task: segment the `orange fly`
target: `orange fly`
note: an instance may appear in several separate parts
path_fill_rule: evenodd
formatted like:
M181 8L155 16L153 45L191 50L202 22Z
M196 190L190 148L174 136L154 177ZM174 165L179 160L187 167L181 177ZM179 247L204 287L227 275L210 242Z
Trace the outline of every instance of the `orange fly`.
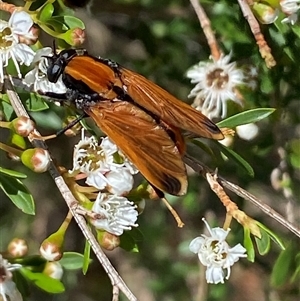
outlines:
M184 195L187 190L187 174L182 158L185 151L185 144L181 129L201 137L216 139L222 139L223 135L218 127L200 112L176 98L166 91L141 75L120 66L110 60L90 56L85 50L77 50L72 49L62 51L49 58L49 67L47 73L49 81L56 82L61 75L64 83L68 89L64 95L48 93L48 97L65 98L75 104L76 108L86 113L135 165L151 185L158 190L174 195Z

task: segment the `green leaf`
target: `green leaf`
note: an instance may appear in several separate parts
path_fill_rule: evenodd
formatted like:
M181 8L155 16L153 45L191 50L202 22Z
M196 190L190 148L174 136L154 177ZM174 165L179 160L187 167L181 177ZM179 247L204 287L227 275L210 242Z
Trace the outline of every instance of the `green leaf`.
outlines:
M63 267L64 268L68 270L73 270L82 269L84 264L84 255L76 252L64 252L63 256L59 262ZM89 261L90 262L91 262L90 258Z
M14 111L12 106L11 105L11 104L6 101L7 95L2 95L2 99L1 104L2 110L6 121L7 120L11 120L13 115L14 115Z
M39 14L38 15L38 19L43 23L44 23L52 17L54 11L54 7L52 3L48 3L43 7L42 8Z
M237 126L245 124L252 123L256 122L265 118L271 114L276 110L272 108L258 108L256 109L248 110L230 117L221 121L217 123L218 127L223 127L234 128Z
M46 110L50 107L48 105L41 96L35 93L19 93L20 97L24 104L27 110L31 112L42 111Z
M88 270L89 265L91 261L90 257L90 253L91 247L89 242L87 240L85 243L84 254L84 258L82 270L84 275L86 275L86 274Z
M23 183L18 179L11 177L5 176L4 174L0 174L0 186L4 192L11 200L15 205L25 213L27 214L34 215L35 213L35 205L32 196Z
M248 162L235 152L233 150L226 147L220 143L219 142L215 142L221 150L224 155L231 159L238 164L238 165L243 167L252 178L254 175L254 171L250 164Z
M120 237L120 247L129 252L139 252L138 244L137 243L135 239L131 234L130 232L132 231L124 231L124 232Z
M68 27L72 29L77 28L85 29L85 25L84 22L83 22L78 18L74 16L73 16L68 15L64 16L64 22Z
M19 271L21 272L24 277L31 281L37 286L46 292L55 294L56 293L61 293L65 291L65 288L61 281L52 278L42 273L34 273L29 270L30 269L25 268L21 268Z
M287 282L290 277L292 268L293 268L294 251L294 247L292 243L291 243L287 246L286 250L282 251L278 257L273 267L272 273L271 276L271 285L277 287L283 285Z
M255 252L253 244L251 237L251 233L249 228L245 227L244 228L244 240L243 244L247 251L247 258L250 262L254 262L255 258Z
M201 142L201 141L194 139L190 141L192 142L192 143L200 148L208 154L208 155L213 156L214 156L214 154L211 148L207 146L207 144Z
M278 236L277 234L276 234L268 228L263 224L259 222L256 222L256 224L264 231L260 231L263 233L263 232L267 233L267 234L275 243L279 245L279 247L283 250L285 250L285 247L282 241Z
M48 26L54 27L55 31L62 33L69 30L70 29L78 28L85 29L85 26L83 22L79 19L73 16L67 15L63 16L55 16L50 19L52 20L48 20L47 23Z
M27 178L27 175L16 171L7 169L2 167L0 167L0 173L16 178L20 178L23 179Z
M261 231L262 236L263 237L259 238L255 236L256 246L257 244L258 251L260 255L264 255L268 253L270 249L270 237L265 231Z

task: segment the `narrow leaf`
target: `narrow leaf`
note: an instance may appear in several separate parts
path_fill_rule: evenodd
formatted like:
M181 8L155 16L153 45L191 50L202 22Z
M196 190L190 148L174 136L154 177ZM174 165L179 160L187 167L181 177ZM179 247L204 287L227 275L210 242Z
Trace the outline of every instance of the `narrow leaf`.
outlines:
M286 250L282 251L278 257L273 267L272 273L271 276L271 282L272 286L278 287L283 285L287 282L291 275L291 271L293 267L294 251L294 247L292 243L291 243L287 246Z
M285 247L283 242L282 241L278 236L278 235L273 232L263 224L259 222L257 222L257 224L263 231L261 232L266 232L269 236L275 243L279 245L279 247L283 250L285 250Z
M252 178L254 175L254 171L250 164L238 154L231 149L228 148L221 144L222 143L215 142L221 150L225 156L226 156L230 159L231 159L238 164L238 165L243 167Z
M27 175L16 171L7 169L2 167L0 167L0 173L16 178L20 178L23 179L27 178Z
M89 265L91 261L90 256L90 251L91 247L88 241L85 242L84 254L84 258L82 270L84 275L86 275L86 274L88 270Z
M254 262L255 258L255 252L253 244L251 237L251 233L249 228L245 227L244 228L244 240L243 244L247 251L247 258L250 262Z
M276 110L272 108L256 108L258 109L254 109L242 112L228 118L217 123L218 127L223 127L234 128L237 126L245 124L252 123L256 122L265 118L271 114Z
M262 238L255 237L255 239L259 254L261 255L265 255L269 252L270 248L270 236L265 232L267 231L261 231Z

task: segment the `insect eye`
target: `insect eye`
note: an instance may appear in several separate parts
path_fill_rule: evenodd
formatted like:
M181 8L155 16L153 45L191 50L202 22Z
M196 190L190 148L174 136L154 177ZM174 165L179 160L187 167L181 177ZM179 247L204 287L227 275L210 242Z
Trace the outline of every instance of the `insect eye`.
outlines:
M47 76L49 81L55 83L57 82L59 77L62 73L62 66L61 66L58 64L54 64L48 68L47 72Z

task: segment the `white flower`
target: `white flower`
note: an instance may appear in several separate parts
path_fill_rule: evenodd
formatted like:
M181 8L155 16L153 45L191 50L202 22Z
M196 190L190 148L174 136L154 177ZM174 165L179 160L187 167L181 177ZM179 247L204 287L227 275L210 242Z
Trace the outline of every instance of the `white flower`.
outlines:
M257 125L253 123L251 123L242 125L236 127L236 131L239 137L244 140L248 140L249 141L253 139L258 135L259 129Z
M23 299L15 284L12 279L12 275L11 271L13 271L22 267L21 265L17 264L10 264L7 260L3 259L2 255L0 253L0 296L3 301L22 301Z
M116 145L110 141L108 137L102 139L100 146L95 137L84 137L84 129L82 132L82 137L79 143L75 146L73 158L73 169L69 173L76 173L80 172L87 175L86 183L100 190L106 189L110 192L117 195L122 195L129 192L133 186L133 174L137 173L137 171L129 161L120 153L119 153ZM115 158L118 158L117 163Z
M244 254L246 250L240 243L232 248L231 249L225 240L230 230L225 231L224 229L218 227L214 228L210 228L210 227L204 218L203 220L209 232L210 236L203 235L196 238L191 242L189 247L191 252L198 254L199 259L202 264L207 267L206 273L206 277L207 283L212 283L216 284L220 283L224 283L224 277L229 280L232 265L239 260L240 257L245 257L248 255ZM227 275L225 276L224 268L227 272Z
M8 22L0 19L0 82L3 82L4 78L4 73L3 68L7 66L10 58L12 59L16 69L19 77L22 78L19 65L24 64L28 66L30 65L33 59L34 55L34 51L27 45L19 42L20 37L29 35L33 22L29 14L23 11L14 11L11 16Z
M290 23L293 25L297 22L298 18L297 13L300 7L300 0L281 0L280 3L281 9L287 16L288 17L284 19L283 18L282 23Z
M49 64L47 56L52 56L53 54L52 48L48 47L44 47L46 48L39 49L36 53L32 62L35 63L35 68L27 73L23 81L26 85L31 86L33 83L33 90L36 92L54 92L60 94L65 93L67 89L62 80L62 76L60 76L57 82L53 83L49 81L47 75L47 71Z
M101 214L101 218L95 220L91 220L91 222L96 228L101 229L118 236L122 235L124 230L130 230L134 227L139 226L134 222L136 222L138 214L136 207L134 203L123 197L101 193L99 193L93 206L92 211L96 213Z
M223 55L217 60L213 59L213 62L201 62L190 69L187 73L187 77L191 79L191 83L195 83L196 85L191 91L188 97L195 97L193 105L196 109L201 111L202 113L210 118L217 117L226 117L227 111L227 106L226 104L227 100L232 100L242 105L240 100L236 94L235 89L237 85L244 84L244 75L242 70L238 69L235 62L229 63L231 56L229 55L225 56Z

